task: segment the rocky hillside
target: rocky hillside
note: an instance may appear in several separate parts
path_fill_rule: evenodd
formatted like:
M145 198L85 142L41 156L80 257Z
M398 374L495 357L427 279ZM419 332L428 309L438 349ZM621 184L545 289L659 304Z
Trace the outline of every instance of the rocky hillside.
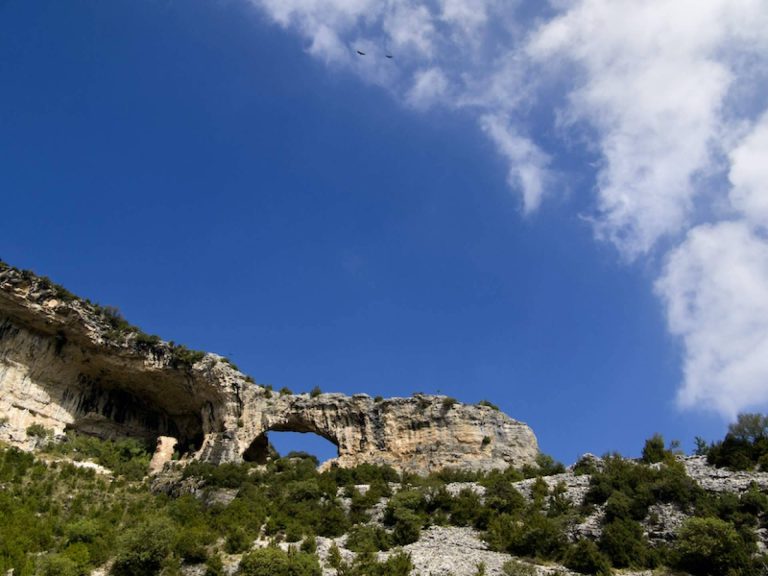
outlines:
M155 574L194 576L569 576L584 574L731 576L760 576L765 574L768 509L768 473L731 471L709 465L704 456L686 457L667 452L661 462L651 463L620 458L587 456L567 470L541 457L539 468L484 472L444 472L424 477L366 464L321 472L306 454L273 459L267 464L209 464L202 462L173 462L149 482L144 476L149 455L136 452L127 441L107 442L70 433L64 444L41 439L36 456L0 446L0 506L7 520L0 526L0 569L18 576L39 575L147 576Z
M374 399L366 395L276 393L255 383L221 356L194 351L145 333L125 321L116 309L97 305L81 299L45 278L0 263L0 427L0 438L17 446L33 446L26 432L34 423L51 430L60 438L67 429L104 438L140 437L152 444L163 437L164 447L156 460L157 467L176 450L188 458L214 463L248 461L263 462L268 454L268 431L313 432L338 446L338 457L326 465L353 466L362 463L385 464L400 470L425 473L454 465L473 470L486 470L533 464L538 453L536 438L529 427L488 406L462 404L447 397L420 395L408 398Z

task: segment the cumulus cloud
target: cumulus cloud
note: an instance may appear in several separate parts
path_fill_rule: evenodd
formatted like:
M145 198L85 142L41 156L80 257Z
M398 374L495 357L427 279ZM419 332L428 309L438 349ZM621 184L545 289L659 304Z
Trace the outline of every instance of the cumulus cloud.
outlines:
M626 260L667 254L655 289L667 310L669 329L684 342L684 379L679 396L680 406L710 408L729 416L739 409L768 401L768 327L768 257L765 234L768 223L768 28L767 0L554 0L549 4L519 0L249 0L280 25L303 36L308 53L334 66L348 66L366 81L382 86L405 105L418 110L439 106L471 114L507 163L508 186L520 197L524 214L533 214L554 191L554 167L574 142L584 143L595 164L585 167L593 176L594 203L591 216L597 238L612 243ZM367 52L365 59L355 55L357 47Z
M685 382L678 395L680 406L714 409L730 417L747 407L768 404L768 386L765 379L768 374L768 241L754 233L746 223L737 221L698 226L690 231L685 241L669 255L663 274L656 284L657 292L667 307L669 330L683 339L686 353L684 364Z
M672 2L664 0L584 0L569 11L544 25L533 37L527 49L532 58L552 65L575 64L580 77L568 96L568 115L574 120L585 120L596 130L601 162L597 177L599 235L616 243L630 258L649 251L661 237L677 234L688 227L696 196L704 191L697 177L713 164L723 126L723 107L736 72L730 61L738 54L759 49L731 21L742 22L753 31L766 9L765 3L748 2L679 0ZM744 23L750 12L756 21Z

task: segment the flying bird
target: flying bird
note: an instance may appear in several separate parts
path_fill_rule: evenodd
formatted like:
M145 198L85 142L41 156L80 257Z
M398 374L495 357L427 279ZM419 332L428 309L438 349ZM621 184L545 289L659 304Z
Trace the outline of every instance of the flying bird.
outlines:
M366 54L360 50L356 50L357 54L363 56L367 55Z
M389 54L385 54L385 57L389 59L392 59L393 57L393 55Z

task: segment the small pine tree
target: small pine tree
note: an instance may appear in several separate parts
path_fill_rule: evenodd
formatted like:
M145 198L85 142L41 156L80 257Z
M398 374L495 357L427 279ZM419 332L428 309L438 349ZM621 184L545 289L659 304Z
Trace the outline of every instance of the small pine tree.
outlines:
M333 568L337 569L341 566L342 560L341 554L339 549L335 542L331 546L328 553L327 560L329 565Z
M642 461L647 464L663 462L669 453L665 448L665 443L663 437L657 433L652 436L651 438L646 440L642 453Z

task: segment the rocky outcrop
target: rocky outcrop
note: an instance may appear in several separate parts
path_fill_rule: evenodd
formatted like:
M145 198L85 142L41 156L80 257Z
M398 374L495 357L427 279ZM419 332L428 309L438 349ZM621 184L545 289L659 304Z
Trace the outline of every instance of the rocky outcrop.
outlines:
M145 334L125 322L115 310L100 307L75 297L46 279L0 264L0 440L31 447L26 431L31 424L41 424L60 436L68 429L105 437L139 436L154 444L160 436L172 438L183 455L215 463L244 460L263 461L268 457L268 431L312 432L336 444L339 454L328 465L351 466L361 463L388 464L399 470L422 473L446 467L483 470L534 463L538 451L536 439L529 427L492 408L452 402L444 397L420 395L408 398L373 399L364 394L278 395L258 385L220 356L194 352Z
M164 436L160 436L157 438L155 451L149 465L149 474L156 474L162 471L166 463L172 461L177 443L175 438Z
M719 492L741 493L747 490L754 484L762 491L768 491L768 472L740 471L732 471L726 468L717 468L708 464L705 456L693 456L684 459L683 463L687 474L692 478L703 488L708 491Z

